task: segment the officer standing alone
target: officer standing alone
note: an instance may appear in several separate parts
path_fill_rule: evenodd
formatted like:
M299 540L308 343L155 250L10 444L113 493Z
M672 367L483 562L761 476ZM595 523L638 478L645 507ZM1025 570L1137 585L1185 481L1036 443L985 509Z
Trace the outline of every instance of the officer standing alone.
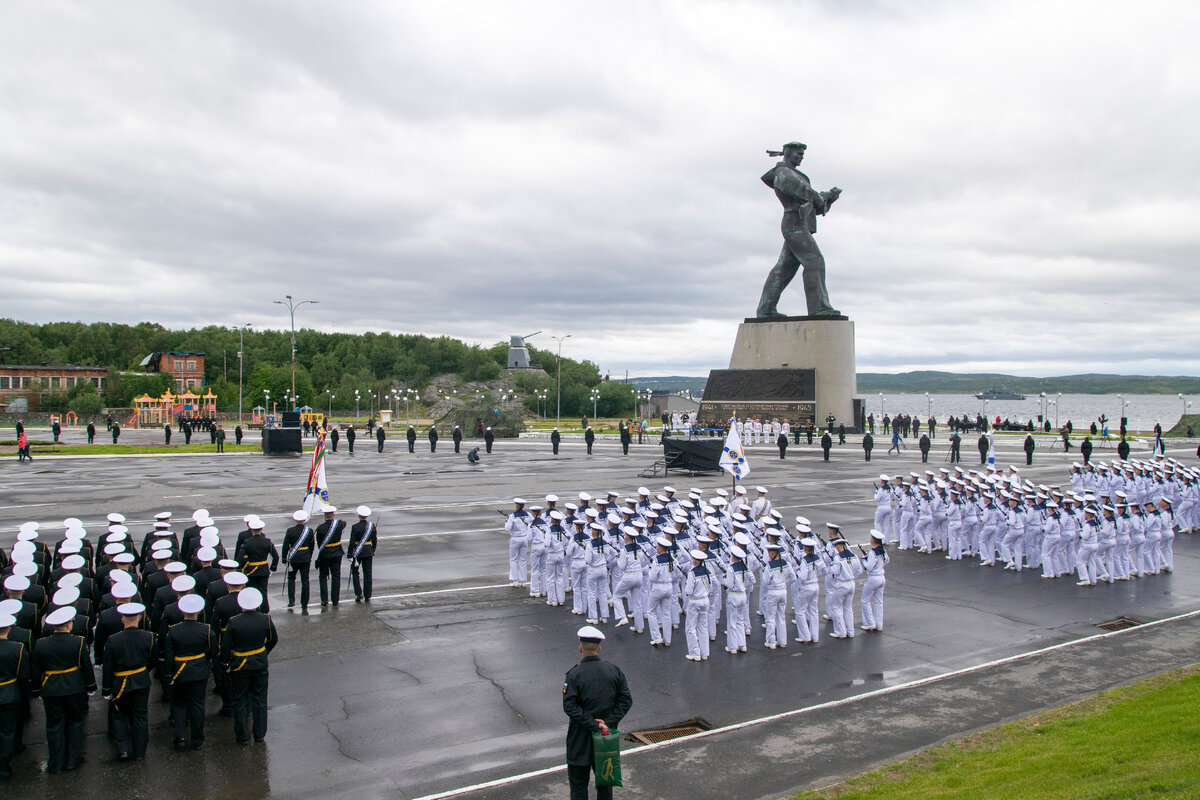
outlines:
M377 533L375 523L370 520L371 510L367 505L359 505L356 510L359 519L351 528L347 551L350 557L350 568L356 603L364 601L370 603L372 591L372 576L373 558L377 545ZM362 576L360 583L360 568Z
M587 800L587 786L594 762L592 733L596 731L606 735L610 728L616 728L632 706L632 699L625 676L618 667L600 659L599 655L604 634L595 627L586 626L578 630L580 662L566 674L563 687L563 709L569 719L566 741L567 766L571 800ZM612 788L597 788L597 800L612 800Z

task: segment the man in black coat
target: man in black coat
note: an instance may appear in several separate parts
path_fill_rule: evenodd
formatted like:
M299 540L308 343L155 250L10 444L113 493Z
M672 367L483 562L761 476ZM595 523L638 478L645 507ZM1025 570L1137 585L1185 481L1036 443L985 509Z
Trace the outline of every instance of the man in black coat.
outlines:
M832 445L832 438L827 430L821 437L821 446L823 450L824 461L829 461L830 452Z
M588 455L592 455L592 449L595 439L595 435L591 427L587 426L585 433L585 437L586 450Z
M111 430L112 434L112 442L115 446L118 442L120 431L120 427L118 423L114 422Z
M339 431L337 427L334 427L330 433L330 439L332 448L332 452L336 452L340 437Z
M112 635L103 648L101 689L103 697L110 701L110 728L119 761L144 758L148 743L148 700L151 684L151 670L156 660L154 634L140 627L145 606L140 603L123 603L114 610L120 615L122 630Z
M561 440L561 436L557 428L554 428L550 437L554 456L558 454Z
M309 575L313 552L316 544L313 531L307 524L309 515L303 510L298 510L293 513L294 525L288 528L285 534L282 546L285 565L289 613L295 607L295 585L298 574L301 586L300 599L302 615L307 615L310 595Z
M950 455L950 463L959 463L961 460L960 446L961 448L961 436L956 430L950 437L951 448Z
M377 546L377 532L375 523L370 521L371 509L365 505L359 505L356 510L359 520L351 527L347 549L350 560L351 575L356 601L370 603L372 592L373 557ZM360 584L360 568L362 575Z
M787 435L781 432L778 437L776 443L779 449L780 458L781 460L785 459L785 455L788 444Z
M862 443L864 451L865 461L871 461L871 452L873 448L873 435L869 432L864 435Z
M181 422L181 431L184 435L185 439L185 445L190 443L192 432L192 425L187 421L185 420Z
M335 609L339 604L341 566L343 558L342 540L345 529L345 522L335 519L336 507L329 505L323 505L322 510L325 520L316 529L317 546L315 550L322 612L326 611L330 601Z
M838 427L839 445L844 445L846 437L846 429L844 423L840 423Z
M84 728L86 717L88 696L95 693L97 686L90 651L83 638L70 633L76 615L75 608L65 607L53 611L45 620L54 632L35 642L31 663L33 692L43 700L48 752L47 772L51 774L74 770L83 763Z
M235 444L241 445L244 434L241 424L238 424L235 428Z
M410 453L415 453L415 443L417 435L414 427L410 425L406 433L406 439L408 443L408 448Z
M1032 465L1033 454L1035 449L1035 441L1031 434L1027 434L1023 446L1026 456L1026 465Z
M204 740L204 714L208 680L217 655L218 642L209 624L199 621L199 616L204 610L204 599L195 594L189 594L179 600L179 608L184 620L170 626L165 632L165 668L171 672L172 689L171 700L174 745L181 748L186 743L185 732L190 726L192 750L200 749Z
M93 444L95 438L96 432L96 428L93 422L89 422L87 426L87 430L88 444Z
M228 670L235 737L239 745L249 745L251 732L255 742L264 742L267 729L269 668L268 655L278 642L278 634L269 616L257 610L264 601L260 591L247 587L236 594L238 606L242 611L230 619L221 638L220 659ZM252 719L252 729L247 731L247 716Z
M592 733L597 731L606 736L611 728L616 728L632 706L632 699L624 673L616 666L599 658L603 633L594 627L586 626L578 630L581 661L566 674L563 690L563 709L569 719L566 741L566 756L571 800L587 800L587 788L594 761ZM612 800L612 788L597 788L597 800Z
M1118 455L1121 460L1127 460L1130 452L1130 446L1125 438L1123 436L1117 447L1117 451Z
M377 449L379 453L383 453L386 434L382 425L376 429Z
M810 446L813 442L815 428L812 419L809 419L805 426L805 431L807 442Z
M630 430L629 424L622 424L620 430L620 439L624 455L628 455L629 451L629 447L632 441L632 436Z
M491 427L490 426L486 428L484 436L486 453L491 453L495 437Z
M987 459L987 455L989 448L989 443L986 435L981 435L978 440L977 444L980 455L980 465L985 464Z
M436 452L436 446L439 437L435 427L431 426L428 433L428 437L430 444L430 449L431 453Z
M452 434L452 438L454 446L454 451L456 454L460 452L460 448L463 437L460 427L461 426L455 425Z
M919 440L919 447L923 463L927 462L930 449L931 449L931 442L927 434L921 434Z
M347 428L346 437L349 455L353 455L355 438L356 438L356 433L352 425Z

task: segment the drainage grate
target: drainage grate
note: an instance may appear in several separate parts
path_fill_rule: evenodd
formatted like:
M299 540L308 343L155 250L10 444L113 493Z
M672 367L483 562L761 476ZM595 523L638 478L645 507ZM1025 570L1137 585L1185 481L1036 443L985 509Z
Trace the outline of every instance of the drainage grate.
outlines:
M1111 632L1123 630L1141 625L1141 623L1135 620L1125 617L1120 617L1113 620L1097 624L1097 627Z
M697 718L669 726L633 732L629 733L627 738L631 741L647 744L653 744L665 741L681 738L712 729L712 726L702 719Z

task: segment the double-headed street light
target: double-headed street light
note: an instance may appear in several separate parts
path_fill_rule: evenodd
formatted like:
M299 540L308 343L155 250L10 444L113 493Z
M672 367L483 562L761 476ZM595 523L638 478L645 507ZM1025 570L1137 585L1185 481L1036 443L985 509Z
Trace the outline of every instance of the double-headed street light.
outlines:
M292 394L294 397L296 393L295 380L295 357L296 345L294 321L295 309L306 303L315 304L320 302L316 300L305 300L295 304L291 295L286 295L286 302L277 300L272 302L276 304L287 305L289 309L291 336L291 388Z
M558 342L558 354L556 358L557 375L556 380L556 393L557 397L556 420L556 427L561 427L561 359L562 343L566 338L570 338L572 334L568 334L561 337L554 336L550 337L554 339Z
M327 417L332 417L332 401L336 395L332 393L330 389L326 389L325 391L328 397L328 410Z

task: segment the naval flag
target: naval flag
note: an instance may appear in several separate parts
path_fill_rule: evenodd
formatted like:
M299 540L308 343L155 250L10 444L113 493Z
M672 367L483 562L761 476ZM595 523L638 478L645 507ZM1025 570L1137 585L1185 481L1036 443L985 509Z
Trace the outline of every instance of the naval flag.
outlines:
M730 423L730 429L719 462L721 468L728 472L737 480L744 479L750 472L750 467L746 459L740 437L738 433L735 419L731 418Z
M328 502L329 495L324 462L326 433L322 430L318 435L312 458L303 508L311 517L320 504Z

